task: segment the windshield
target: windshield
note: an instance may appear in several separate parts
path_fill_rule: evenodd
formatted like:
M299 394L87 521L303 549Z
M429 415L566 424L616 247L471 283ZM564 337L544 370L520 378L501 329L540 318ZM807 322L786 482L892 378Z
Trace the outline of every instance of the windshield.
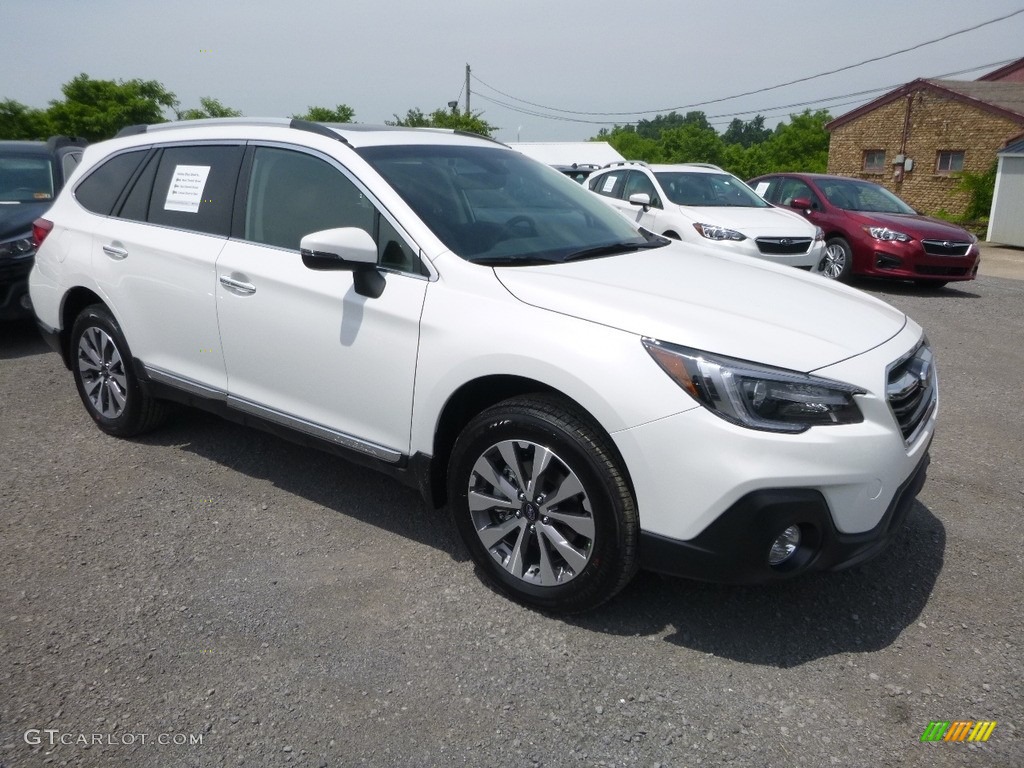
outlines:
M357 150L389 183L448 248L466 260L494 265L521 265L561 262L576 258L592 258L664 243L644 236L621 215L564 175L516 152L494 147L438 145L371 146Z
M727 173L712 173L677 171L660 171L655 174L668 200L677 205L705 207L740 207L761 208L770 207L768 203L737 178Z
M2 153L0 157L0 204L36 203L51 201L54 195L52 166L49 158L45 156L16 153Z
M885 188L873 183L860 181L840 179L830 179L819 183L822 192L831 204L843 210L913 215L917 212Z

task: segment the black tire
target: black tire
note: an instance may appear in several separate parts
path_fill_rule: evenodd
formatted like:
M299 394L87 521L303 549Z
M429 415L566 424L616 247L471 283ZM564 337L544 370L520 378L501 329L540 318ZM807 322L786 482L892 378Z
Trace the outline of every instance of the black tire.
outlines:
M833 279L843 282L848 282L852 275L853 255L849 244L843 237L833 237L826 242L825 255L822 260L821 267L821 272L826 278Z
M450 505L456 527L485 579L503 594L519 602L550 612L566 613L590 610L616 595L637 572L639 527L636 505L609 439L577 407L560 397L533 395L508 399L475 416L457 439L449 464L448 482ZM538 458L543 466L535 473Z
M134 372L132 356L118 323L103 304L94 304L84 309L77 317L72 327L69 347L73 373L79 394L88 413L103 432L120 437L130 437L152 430L162 422L166 415L166 404L151 397L140 384Z

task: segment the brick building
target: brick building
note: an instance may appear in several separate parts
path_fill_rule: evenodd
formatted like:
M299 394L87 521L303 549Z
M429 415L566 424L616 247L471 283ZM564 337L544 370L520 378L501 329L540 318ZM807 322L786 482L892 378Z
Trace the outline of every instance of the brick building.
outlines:
M830 122L826 127L831 133L828 166L829 173L873 180L887 187L917 209L928 214L943 211L955 215L963 214L968 201L966 194L956 191L958 172L985 173L996 162L997 152L1024 129L1024 58L973 81L919 79L906 84Z

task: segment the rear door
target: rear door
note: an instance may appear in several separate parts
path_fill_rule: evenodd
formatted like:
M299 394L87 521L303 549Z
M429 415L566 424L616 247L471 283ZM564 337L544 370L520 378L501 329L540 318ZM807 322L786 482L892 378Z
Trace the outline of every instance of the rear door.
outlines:
M135 356L145 364L155 378L222 394L226 388L226 374L219 336L215 302L216 260L228 239L238 174L244 150L242 145L198 144L131 153L137 157L112 160L127 167L135 165L127 184L112 186L90 176L76 189L76 197L117 195L110 216L95 219L92 264L94 277L118 319Z

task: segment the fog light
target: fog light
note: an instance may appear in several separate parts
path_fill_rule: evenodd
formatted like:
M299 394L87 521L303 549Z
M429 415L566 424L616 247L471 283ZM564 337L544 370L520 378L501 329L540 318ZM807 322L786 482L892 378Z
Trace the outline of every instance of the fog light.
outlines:
M19 302L22 308L26 310L31 310L32 306L30 298L27 293L21 296Z
M795 553L800 543L801 537L799 526L793 525L785 529L773 542L769 552L768 560L770 565L775 566L779 565L784 562Z

